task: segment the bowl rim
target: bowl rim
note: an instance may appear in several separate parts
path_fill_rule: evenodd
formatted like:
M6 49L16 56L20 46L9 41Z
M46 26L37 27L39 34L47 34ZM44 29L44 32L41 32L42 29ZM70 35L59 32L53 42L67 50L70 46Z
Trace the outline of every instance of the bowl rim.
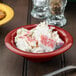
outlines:
M5 44L8 49L13 52L19 55L23 56L27 58L47 58L51 57L56 56L66 51L71 48L71 47L73 43L73 39L69 32L68 32L62 28L52 25L48 25L54 27L59 30L62 32L60 33L64 33L64 35L66 39L66 40L63 46L60 48L51 52L38 53L34 53L23 51L19 49L15 46L12 45L10 40L9 39L12 35L12 33L17 31L17 29L22 28L22 27L27 29L32 27L36 27L38 25L36 24L32 24L30 25L26 25L16 28L8 33L5 38ZM12 40L12 39L11 38L11 40Z

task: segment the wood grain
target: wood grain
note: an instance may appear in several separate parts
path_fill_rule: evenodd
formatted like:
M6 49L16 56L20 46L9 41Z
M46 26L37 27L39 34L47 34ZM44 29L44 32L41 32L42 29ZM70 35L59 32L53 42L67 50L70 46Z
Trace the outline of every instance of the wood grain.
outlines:
M8 32L9 32L15 28L20 27L18 26L26 25L27 20L27 16L28 4L28 0L3 0L2 2L8 5L14 9L15 15L13 19L9 22L1 27L0 28L0 76L22 76L23 66L23 57L20 56L13 53L6 48L4 43L4 39Z
M66 52L64 53L65 59L65 66L70 65L76 65L76 3L68 3L65 14L68 21L66 26L63 28L65 29L72 35L73 39L73 44L71 48L72 49L70 49ZM67 72L66 71L66 76L76 76L76 70L72 70Z

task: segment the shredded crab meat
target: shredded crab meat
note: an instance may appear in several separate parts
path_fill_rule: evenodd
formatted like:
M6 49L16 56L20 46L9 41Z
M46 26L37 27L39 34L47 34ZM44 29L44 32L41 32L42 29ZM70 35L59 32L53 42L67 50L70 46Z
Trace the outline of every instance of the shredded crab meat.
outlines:
M41 53L54 51L55 49L59 47L60 48L64 43L64 42L59 36L58 32L56 31L52 31L56 28L54 27L49 26L51 27L49 27L47 23L44 21L45 22L41 22L41 23L36 26L38 27L36 27L31 30L25 29L26 28L21 28L17 30L17 34L15 38L15 42L17 47L18 48L23 51L25 51L35 53Z

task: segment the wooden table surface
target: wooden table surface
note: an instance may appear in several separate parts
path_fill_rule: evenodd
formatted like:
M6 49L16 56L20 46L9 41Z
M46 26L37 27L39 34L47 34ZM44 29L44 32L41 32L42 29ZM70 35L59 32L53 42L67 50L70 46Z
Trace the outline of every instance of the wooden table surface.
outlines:
M4 39L7 34L7 33L16 28L20 26L25 25L39 23L41 21L43 20L41 20L35 19L31 17L30 13L32 8L32 0L0 0L3 3L7 4L13 8L14 9L15 15L13 19L9 22L0 27L0 76L44 76L42 75L47 74L61 68L66 66L69 65L76 65L76 3L68 3L68 4L65 11L65 15L68 21L65 27L62 28L66 29L73 37L73 41L74 40L72 48L70 49L66 52L62 54L51 59L50 61L42 63L38 63L32 62L23 57L20 56L15 54L16 53L13 53L6 48L4 43ZM72 70L71 71L60 73L62 74L55 75L58 76L76 76L76 70Z

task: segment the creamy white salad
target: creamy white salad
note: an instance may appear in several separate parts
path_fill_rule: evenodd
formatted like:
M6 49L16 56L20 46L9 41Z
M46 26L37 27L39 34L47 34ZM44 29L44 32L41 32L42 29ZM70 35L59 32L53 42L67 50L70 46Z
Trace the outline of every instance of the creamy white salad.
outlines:
M21 28L17 30L17 34L15 38L15 41L17 48L23 51L31 52L34 53L38 53L51 52L55 50L56 48L60 48L64 43L64 42L60 37L57 31L52 31L56 28L55 27L51 27L49 28L48 24L45 22L41 22L41 23L36 26L38 27L36 27L31 30L25 29L26 28Z

